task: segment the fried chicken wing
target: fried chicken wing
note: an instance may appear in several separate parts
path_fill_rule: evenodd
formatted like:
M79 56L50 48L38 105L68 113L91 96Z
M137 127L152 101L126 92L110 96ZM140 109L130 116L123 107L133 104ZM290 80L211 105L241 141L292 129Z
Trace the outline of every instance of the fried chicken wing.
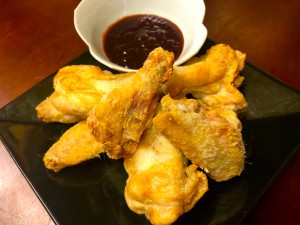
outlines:
M66 167L75 165L92 158L99 157L100 152L103 152L103 146L101 143L97 142L95 138L91 133L87 125L86 121L81 121L72 127L63 134L58 141L51 146L44 156L43 160L46 167L56 172L57 172Z
M151 121L155 109L157 104L161 85L170 78L172 72L174 57L173 53L166 51L161 48L155 48L149 55L141 69L140 69L128 79L126 84L117 87L106 93L90 112L88 119L88 124L98 141L105 145L105 151L109 157L115 159L128 156L132 154L136 151L140 137Z
M88 113L93 107L102 97L106 93L112 89L127 82L132 73L114 75L106 71L102 71L99 67L91 65L74 65L72 66L67 66L59 70L55 76L53 81L54 87L54 92L36 107L37 115L40 118L45 122L50 122L73 123L87 119Z
M236 115L233 111L211 107L197 107L197 101L192 99L186 100L173 100L169 96L165 96L162 100L162 109L153 120L153 126L171 142L176 147L182 151L184 155L194 163L207 172L211 177L217 181L224 181L236 176L240 175L244 167L245 149L242 138L241 131L241 124Z
M244 77L239 76L239 72L243 69L246 55L237 50L233 50L230 46L223 44L217 44L209 49L205 55L193 58L183 66L174 66L173 71L174 75L163 87L165 93L170 95L174 98L178 99L185 96L187 94L192 94L194 98L198 99L203 105L223 107L236 111L242 109L247 106L247 104L242 93L241 94L237 88L241 85Z
M196 203L204 194L208 189L208 182L205 174L197 170L197 166L193 164L188 166L188 161L182 153L177 149L163 136L152 127L144 132L137 151L132 156L125 158L124 163L125 168L129 176L125 188L125 199L130 209L139 214L145 214L152 224L159 225L166 225L171 224L176 221L179 216L193 208Z

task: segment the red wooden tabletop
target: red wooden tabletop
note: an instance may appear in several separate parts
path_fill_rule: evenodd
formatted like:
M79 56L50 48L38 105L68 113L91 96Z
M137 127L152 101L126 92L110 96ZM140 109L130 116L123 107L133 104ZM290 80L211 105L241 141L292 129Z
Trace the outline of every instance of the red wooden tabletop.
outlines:
M9 1L0 1L0 108L4 106L74 58L88 49L76 33L73 23L73 11L80 0L53 0L49 1L27 0L11 0ZM228 44L235 49L241 50L247 54L247 61L296 89L300 91L300 22L299 18L300 4L299 0L255 0L249 1L229 0L225 1L215 0L206 0L206 13L204 23L208 30L208 37L216 42ZM2 144L0 144L0 224L54 224L31 189ZM300 200L300 158L299 153L295 158L282 172L280 176L246 218L242 224L247 225L252 224L259 225L269 224L278 225L286 224L293 225L299 224Z

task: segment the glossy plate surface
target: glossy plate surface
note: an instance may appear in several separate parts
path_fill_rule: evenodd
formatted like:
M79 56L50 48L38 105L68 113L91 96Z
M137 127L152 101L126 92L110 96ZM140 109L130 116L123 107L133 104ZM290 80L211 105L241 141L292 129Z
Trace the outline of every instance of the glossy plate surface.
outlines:
M67 168L58 173L50 172L44 167L42 159L44 154L69 126L57 123L48 124L40 122L36 117L35 106L53 92L52 86L53 74L4 107L0 111L0 137L12 157L38 197L56 223L64 225L68 224L77 225L101 224L108 225L143 225L150 224L143 215L138 215L130 211L127 206L124 197L123 192L127 176L121 160L112 160L103 155L98 159L94 159L77 166ZM245 82L241 89L249 104L247 111L239 115L243 125L243 135L247 153L246 166L242 175L227 182L219 183L209 180L209 190L191 211L180 217L175 224L204 225L239 224L271 184L281 170L292 158L299 149L300 141L300 94L251 65L246 63L245 67L242 73L245 78ZM70 65L79 64L93 64L108 69L100 64L87 52L69 63ZM213 43L208 39L199 54L203 54Z

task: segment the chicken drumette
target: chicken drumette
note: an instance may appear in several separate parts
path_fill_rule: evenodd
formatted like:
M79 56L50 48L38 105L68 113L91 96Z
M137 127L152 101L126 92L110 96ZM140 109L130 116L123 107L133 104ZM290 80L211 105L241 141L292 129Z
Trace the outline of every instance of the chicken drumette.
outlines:
M161 48L155 48L149 55L144 63L143 67L133 74L127 82L111 90L105 94L90 112L87 120L88 124L91 129L93 134L99 142L104 144L105 150L109 157L115 159L129 156L136 151L140 137L151 121L157 104L159 99L159 94L162 84L171 77L172 73L174 58L174 54L170 52L166 51Z

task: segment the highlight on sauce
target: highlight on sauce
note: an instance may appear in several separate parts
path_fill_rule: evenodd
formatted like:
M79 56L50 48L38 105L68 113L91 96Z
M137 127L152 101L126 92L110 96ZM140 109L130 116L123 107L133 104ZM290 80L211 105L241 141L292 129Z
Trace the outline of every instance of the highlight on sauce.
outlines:
M175 60L179 57L183 49L184 39L181 30L174 23L167 19L155 15L145 14L141 14L139 15L133 15L125 17L117 21L106 30L103 35L103 42L104 50L109 60L117 65L132 69L137 69L141 68L149 53L154 49L158 47L162 47L166 50L173 52L175 56Z

